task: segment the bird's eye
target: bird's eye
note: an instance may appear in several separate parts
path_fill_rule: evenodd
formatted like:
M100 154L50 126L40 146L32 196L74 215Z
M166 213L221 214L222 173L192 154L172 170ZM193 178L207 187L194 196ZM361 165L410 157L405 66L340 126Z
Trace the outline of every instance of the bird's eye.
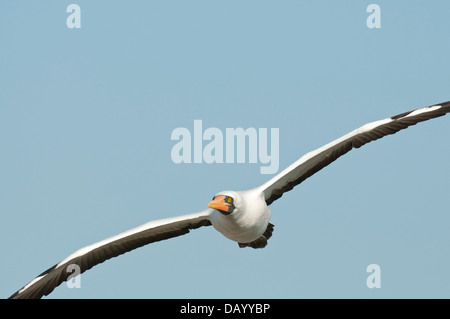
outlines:
M232 202L232 198L229 197L227 200L230 204Z

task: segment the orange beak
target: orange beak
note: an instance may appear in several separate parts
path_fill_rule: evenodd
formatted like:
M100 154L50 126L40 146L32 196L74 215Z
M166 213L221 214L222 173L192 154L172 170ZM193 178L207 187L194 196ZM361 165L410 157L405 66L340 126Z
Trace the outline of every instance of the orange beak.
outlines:
M219 210L227 212L230 205L229 204L225 202L225 196L221 195L217 196L213 199L213 200L208 203L208 207Z

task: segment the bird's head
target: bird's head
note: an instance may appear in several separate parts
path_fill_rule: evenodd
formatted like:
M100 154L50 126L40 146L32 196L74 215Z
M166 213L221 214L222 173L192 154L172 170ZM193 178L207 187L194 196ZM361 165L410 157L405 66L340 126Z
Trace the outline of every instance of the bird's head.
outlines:
M234 212L238 209L239 205L240 197L236 192L229 191L225 191L219 193L214 196L212 200L208 203L208 207L215 209L219 212L224 215L228 215Z

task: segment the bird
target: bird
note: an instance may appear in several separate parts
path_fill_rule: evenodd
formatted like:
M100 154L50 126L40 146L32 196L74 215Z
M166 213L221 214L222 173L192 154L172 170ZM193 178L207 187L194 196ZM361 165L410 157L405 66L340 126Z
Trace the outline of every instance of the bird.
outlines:
M59 285L70 278L72 272L68 270L70 266L77 265L82 273L107 260L148 244L187 234L192 230L206 226L212 226L227 238L237 243L240 248L250 247L255 249L264 248L273 234L274 226L270 221L271 215L270 205L284 194L351 150L362 146L368 143L407 128L418 123L442 116L450 112L450 101L420 108L366 124L327 144L302 156L288 167L263 184L252 189L241 191L228 190L216 193L205 209L199 212L152 221L114 236L79 249L60 262L45 271L9 297L11 299L38 299L49 294Z

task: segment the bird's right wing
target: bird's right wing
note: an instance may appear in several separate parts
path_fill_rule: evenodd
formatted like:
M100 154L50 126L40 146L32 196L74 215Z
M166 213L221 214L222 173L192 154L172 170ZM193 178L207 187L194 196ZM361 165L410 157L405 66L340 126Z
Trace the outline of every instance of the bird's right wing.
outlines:
M159 241L186 234L192 229L211 225L209 217L213 209L207 209L201 212L170 218L152 221L117 235L85 247L78 250L59 263L55 265L38 276L25 286L12 295L9 299L35 298L39 298L50 293L71 275L73 270L70 266L74 265L79 267L79 274L106 260L117 256L153 242Z
M267 205L269 205L274 201L303 181L331 163L354 148L358 148L370 142L394 133L423 121L442 116L450 112L450 101L443 103L421 108L367 124L313 151L306 154L273 178L258 188L264 195Z

